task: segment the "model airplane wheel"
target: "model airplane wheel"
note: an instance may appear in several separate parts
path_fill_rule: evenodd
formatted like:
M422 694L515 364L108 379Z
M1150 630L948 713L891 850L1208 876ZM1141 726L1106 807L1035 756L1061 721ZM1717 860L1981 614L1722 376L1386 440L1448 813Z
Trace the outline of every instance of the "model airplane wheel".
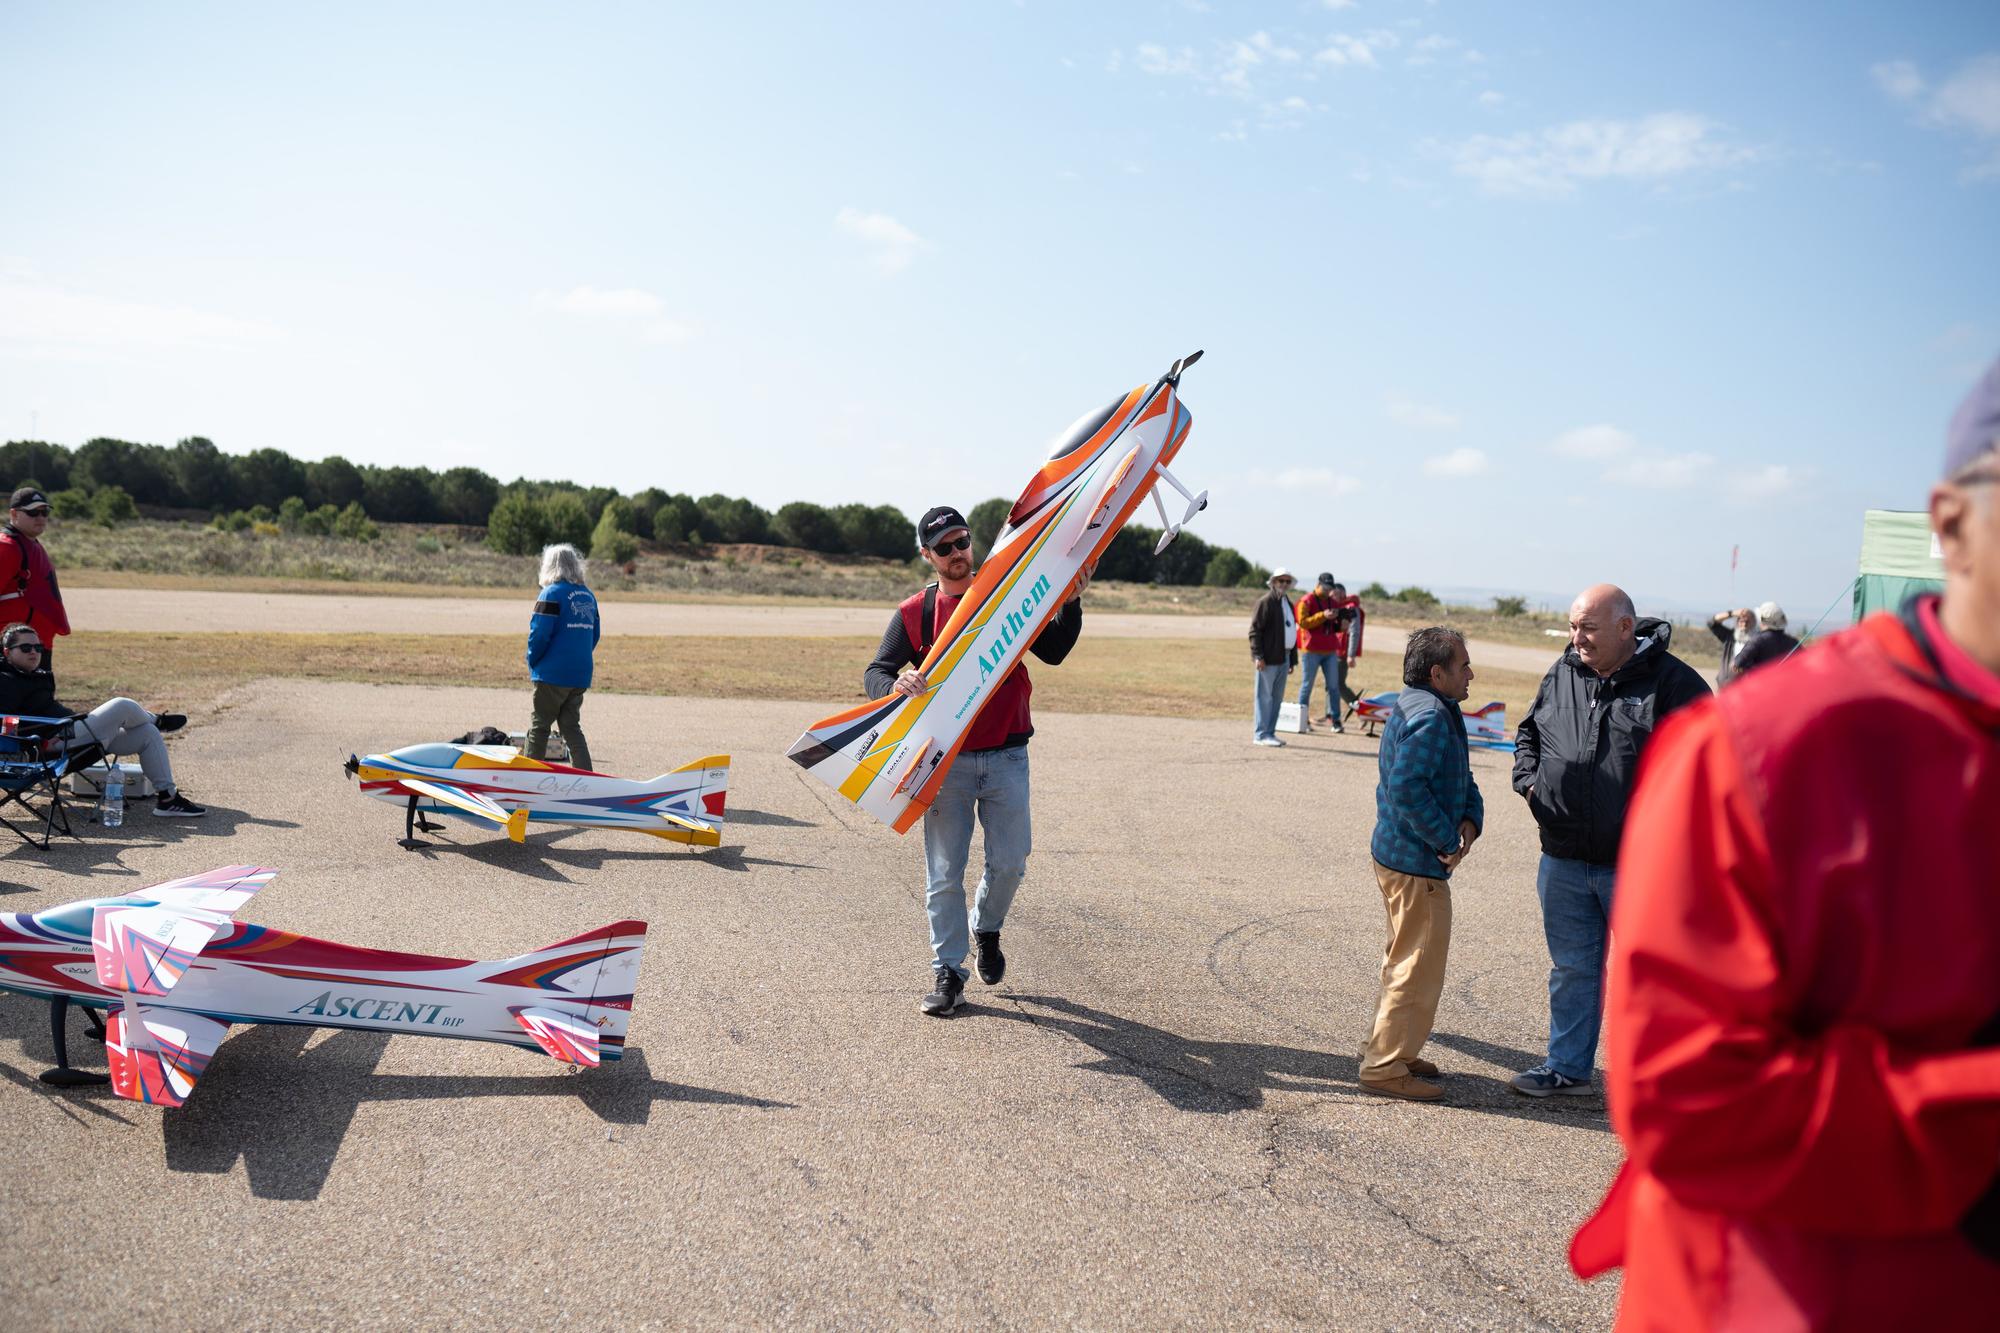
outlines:
M1196 515L1205 510L1208 503L1208 493L1204 490L1193 498L1183 520L1183 524L1192 522Z
M1156 557L1162 554L1167 548L1178 536L1182 530L1180 524L1168 525L1154 548L1154 553Z

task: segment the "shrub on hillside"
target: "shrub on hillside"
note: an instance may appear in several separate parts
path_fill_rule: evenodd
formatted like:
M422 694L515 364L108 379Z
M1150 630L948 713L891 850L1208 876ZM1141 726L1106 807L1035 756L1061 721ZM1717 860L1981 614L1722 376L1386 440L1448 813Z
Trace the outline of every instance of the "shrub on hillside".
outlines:
M1527 601L1525 597L1515 596L1500 596L1494 598L1495 614L1503 618L1512 618L1525 615L1527 611Z
M546 530L542 508L534 498L517 490L498 500L490 514L487 525L487 542L495 551L510 555L529 555L537 553L546 542Z
M540 503L546 544L565 543L587 550L591 540L593 525L584 499L573 493L558 492L545 497Z
M639 549L638 537L619 526L611 506L607 505L593 534L589 553L591 560L621 566L635 560Z
M92 516L91 498L87 492L78 487L55 492L50 498L54 515L61 519L86 519Z
M888 505L875 506L850 504L840 506L832 511L848 550L856 554L907 559L914 555L914 525L900 510Z
M982 559L991 549L994 541L1003 527L1013 504L1003 497L993 497L975 505L966 516L974 543L974 555Z
M773 534L783 544L821 553L841 553L847 548L838 522L832 513L823 506L810 502L793 502L780 507L772 521Z
M639 531L635 508L632 502L621 497L613 496L607 500L597 517L593 533L593 546L596 540L596 530L601 528L607 520L620 531L637 536Z
M100 488L93 497L91 507L93 519L101 526L109 528L139 518L139 513L136 504L130 495L121 487L113 485Z
M286 498L278 507L278 523L283 530L293 532L300 531L303 527L308 510L304 500L299 495L293 495Z
M348 540L375 541L380 535L379 528L368 516L360 502L352 502L341 510L332 525L334 535Z
M1406 604L1420 607L1439 606L1439 599L1427 589L1415 584L1400 590L1394 595L1394 600Z
M1392 596L1386 588L1378 581L1373 581L1361 590L1357 596L1365 599L1388 600Z
M307 511L301 517L298 531L305 535L325 537L332 535L334 523L338 520L339 512L337 507L329 503Z
M1242 586L1255 572L1249 561L1231 548L1219 548L1212 554L1204 571L1203 584L1212 587L1231 587Z

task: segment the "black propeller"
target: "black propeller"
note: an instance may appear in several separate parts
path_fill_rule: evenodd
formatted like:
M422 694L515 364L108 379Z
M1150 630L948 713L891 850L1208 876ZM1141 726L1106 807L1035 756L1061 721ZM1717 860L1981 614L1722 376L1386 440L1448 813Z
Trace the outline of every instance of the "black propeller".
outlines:
M1183 372L1201 359L1204 353L1201 349L1176 361L1162 378L1163 383L1177 385L1180 377Z

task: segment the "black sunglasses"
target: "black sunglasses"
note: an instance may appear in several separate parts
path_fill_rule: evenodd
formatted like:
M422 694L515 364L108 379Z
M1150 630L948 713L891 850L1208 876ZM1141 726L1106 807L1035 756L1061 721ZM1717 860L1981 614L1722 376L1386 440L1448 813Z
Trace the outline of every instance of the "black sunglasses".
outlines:
M947 541L939 542L931 548L934 553L946 554L964 551L970 547L972 540L968 534L961 537L955 541Z
M49 507L38 506L24 509L19 511L31 517L47 517L51 515L52 511Z
M39 653L44 652L44 646L40 643L17 643L8 646L9 651L21 651Z

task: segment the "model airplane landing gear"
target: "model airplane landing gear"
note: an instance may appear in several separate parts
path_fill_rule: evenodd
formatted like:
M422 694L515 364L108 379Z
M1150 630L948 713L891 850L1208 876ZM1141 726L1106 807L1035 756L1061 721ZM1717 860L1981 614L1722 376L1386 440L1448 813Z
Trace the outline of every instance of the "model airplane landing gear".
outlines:
M70 1066L67 1051L66 1017L70 1001L65 997L57 997L50 1000L51 1030L57 1067L43 1072L39 1077L43 1083L58 1087L102 1086L110 1083L109 1075L75 1069ZM94 1011L87 1011L91 1023L90 1038L102 1042L106 1036L104 1026Z
M399 840L399 845L406 849L417 849L431 845L415 836L416 831L434 833L446 831L444 825L431 822L421 817L418 811L419 797L414 794L409 797L406 813L406 832L404 837Z

